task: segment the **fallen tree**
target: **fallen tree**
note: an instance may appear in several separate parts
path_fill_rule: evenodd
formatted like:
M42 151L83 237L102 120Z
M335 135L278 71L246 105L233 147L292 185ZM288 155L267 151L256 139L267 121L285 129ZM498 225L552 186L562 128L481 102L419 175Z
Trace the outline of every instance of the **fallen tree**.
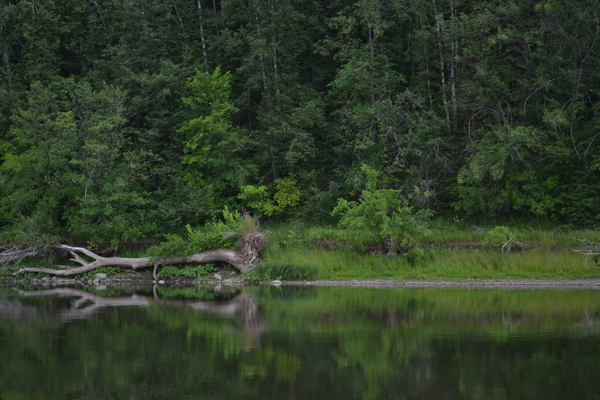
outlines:
M168 241L152 249L149 256L132 258L124 257L104 257L86 248L60 244L51 247L66 252L72 256L70 260L78 265L56 265L59 269L39 267L31 267L21 268L12 275L26 272L44 273L59 276L72 276L82 274L103 267L110 266L130 269L134 271L153 266L155 279L157 268L162 265L187 264L199 264L219 262L226 262L242 272L250 271L259 261L261 252L266 244L266 236L258 230L257 222L248 215L241 216L230 213L224 210L225 222L213 222L198 230L193 230L190 226L186 226L188 233L187 239L174 235L167 235ZM15 246L11 244L0 256L0 263L3 257L7 259L14 258ZM28 256L33 255L29 248L21 249L28 252ZM216 245L231 245L227 247L216 247Z

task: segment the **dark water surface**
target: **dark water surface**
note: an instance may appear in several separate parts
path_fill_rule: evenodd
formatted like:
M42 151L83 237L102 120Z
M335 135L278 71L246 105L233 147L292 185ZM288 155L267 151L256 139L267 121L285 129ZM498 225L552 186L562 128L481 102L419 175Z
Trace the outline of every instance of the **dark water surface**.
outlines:
M0 287L0 399L386 399L600 399L600 292L592 290L520 290L445 288L249 287L241 289L204 287L182 288L91 288L87 291L74 288L37 289Z

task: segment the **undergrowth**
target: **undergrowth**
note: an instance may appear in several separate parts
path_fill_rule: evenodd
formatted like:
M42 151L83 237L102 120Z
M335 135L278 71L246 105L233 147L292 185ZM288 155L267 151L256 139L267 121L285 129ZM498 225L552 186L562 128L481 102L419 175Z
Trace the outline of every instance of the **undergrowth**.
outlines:
M400 249L398 256L387 256L368 235L363 235L357 230L346 230L325 226L315 226L299 221L265 225L265 229L269 242L262 255L263 262L246 275L246 279L261 281L278 279L285 280L335 279L490 279L531 277L542 278L596 278L600 273L600 269L594 262L586 263L585 257L572 251L583 247L582 243L600 243L600 231L592 229L573 230L560 227L523 222L481 223L477 225L465 221L434 219L429 221L428 232L415 247ZM216 271L216 265L161 266L158 270L158 279L166 279L177 277L198 278ZM198 250L199 246L191 250L188 246L216 240L209 232L189 228L188 237L175 240L176 253ZM112 267L104 267L73 278L93 279L101 271L111 277L130 275L131 270ZM14 267L0 268L0 279L30 279L46 276L38 273L23 273L13 277ZM500 247L511 236L527 250L502 253ZM230 220L243 226L242 232L257 229L256 221L237 217ZM235 237L223 234L232 230L230 226L220 225L218 240L237 241ZM20 266L40 266L34 260ZM146 276L153 271L149 268L140 272ZM496 248L491 249L484 242L492 243Z
M157 279L168 279L178 277L194 278L198 278L214 272L218 271L216 264L212 263L208 263L206 264L193 265L177 266L171 265L167 265L160 267L157 273Z

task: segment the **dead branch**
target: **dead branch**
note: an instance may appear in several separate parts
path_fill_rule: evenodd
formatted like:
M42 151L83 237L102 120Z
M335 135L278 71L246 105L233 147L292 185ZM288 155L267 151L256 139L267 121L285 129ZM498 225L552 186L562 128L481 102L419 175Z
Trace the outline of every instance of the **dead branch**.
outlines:
M507 242L503 244L502 248L502 252L510 252L512 249L513 244L517 246L522 250L524 250L524 248L521 244L516 241L511 237Z
M135 271L143 268L154 267L154 276L156 272L156 268L160 265L191 264L200 264L216 262L226 262L242 272L248 271L260 260L259 256L266 244L266 237L261 232L252 234L247 234L242 237L242 247L239 251L232 248L220 248L202 251L197 253L184 256L163 257L157 260L150 257L129 258L123 257L103 257L85 248L66 245L59 245L55 248L69 252L73 258L69 259L80 266L66 265L59 265L60 269L42 268L20 268L14 275L24 272L31 272L44 273L59 276L72 276L88 272L101 267L110 266L125 268L129 268Z
M48 235L44 235L36 237L30 235L22 231L18 231L14 232L4 232L1 235L7 238L16 236L17 240L11 243L5 244L0 246L0 265L6 265L10 264L17 265L24 259L28 257L33 257L43 255L47 257L51 256L52 250L58 238Z
M574 249L576 250L571 250L573 251L586 256L585 261L587 264L590 260L590 258L594 258L595 257L600 256L600 253L590 249Z
M598 263L598 258L600 255L600 243L596 242L592 242L587 240L578 240L578 242L582 243L585 249L576 249L572 251L582 254L586 256L585 263L589 262L590 258Z

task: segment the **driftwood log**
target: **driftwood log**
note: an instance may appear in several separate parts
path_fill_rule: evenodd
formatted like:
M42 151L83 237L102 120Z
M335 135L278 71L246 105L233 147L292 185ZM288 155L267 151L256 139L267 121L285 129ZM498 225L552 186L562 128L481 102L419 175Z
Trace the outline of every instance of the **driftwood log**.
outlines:
M260 232L242 235L242 248L238 250L231 248L220 248L203 251L193 254L182 256L163 257L158 259L150 257L129 258L125 257L103 257L86 248L60 244L56 248L66 251L72 255L71 261L80 265L59 265L60 269L42 268L22 268L12 274L15 275L24 272L31 272L44 273L59 276L70 276L77 275L91 271L100 267L110 266L128 268L135 271L143 268L154 267L154 274L156 278L156 268L161 265L188 264L200 264L216 262L226 262L242 272L249 271L260 260L259 256L266 244L266 237Z

